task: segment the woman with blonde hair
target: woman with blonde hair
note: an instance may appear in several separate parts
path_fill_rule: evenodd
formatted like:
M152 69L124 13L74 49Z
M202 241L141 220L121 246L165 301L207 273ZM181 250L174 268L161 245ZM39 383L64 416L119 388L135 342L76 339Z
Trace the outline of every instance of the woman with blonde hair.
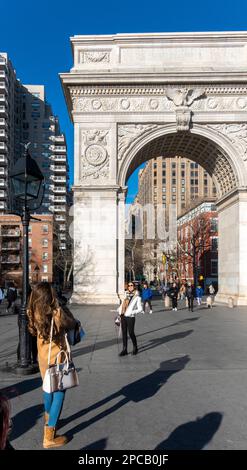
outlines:
M76 321L70 311L66 309L66 311L60 307L54 290L48 282L41 282L35 286L30 296L28 308L29 330L32 335L37 336L38 360L41 375L43 380L48 366L48 359L50 339L51 327L53 323L50 364L54 364L57 354L62 350L66 351L65 332L75 327ZM65 391L59 391L52 393L43 392L45 415L45 420L43 448L59 447L67 444L67 436L56 436L57 423L61 413L65 394ZM58 363L63 359L60 354Z

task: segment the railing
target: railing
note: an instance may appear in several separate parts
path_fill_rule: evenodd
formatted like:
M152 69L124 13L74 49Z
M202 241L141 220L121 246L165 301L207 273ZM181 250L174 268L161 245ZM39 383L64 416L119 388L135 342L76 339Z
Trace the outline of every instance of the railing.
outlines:
M6 257L1 257L1 263L4 264L19 264L20 262L20 257L8 257L4 258Z
M1 233L2 237L20 237L20 231L18 230L2 230Z
M16 250L20 250L20 243L15 243L17 244L2 244L2 250L7 251L7 250L11 250L15 251Z

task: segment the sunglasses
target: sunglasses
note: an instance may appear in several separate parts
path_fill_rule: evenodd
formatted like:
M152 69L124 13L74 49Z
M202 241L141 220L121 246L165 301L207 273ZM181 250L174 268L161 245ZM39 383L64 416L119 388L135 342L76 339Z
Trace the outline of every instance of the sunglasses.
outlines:
M134 285L132 284L128 284L128 287L134 287Z

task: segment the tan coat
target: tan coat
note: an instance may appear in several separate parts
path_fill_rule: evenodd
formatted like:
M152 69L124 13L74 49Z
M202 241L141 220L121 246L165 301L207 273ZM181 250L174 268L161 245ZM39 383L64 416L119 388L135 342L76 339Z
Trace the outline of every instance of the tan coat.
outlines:
M76 321L73 316L71 312L67 309L58 308L54 313L54 321L60 333L59 339L55 341L57 342L52 341L51 350L51 355L50 364L55 364L55 359L60 350L63 349L66 351L66 345L64 335L65 329L71 329L75 327ZM45 341L38 334L37 339L38 357L38 361L41 375L43 380L47 367L48 369L49 340ZM64 359L63 355L61 355L58 362Z

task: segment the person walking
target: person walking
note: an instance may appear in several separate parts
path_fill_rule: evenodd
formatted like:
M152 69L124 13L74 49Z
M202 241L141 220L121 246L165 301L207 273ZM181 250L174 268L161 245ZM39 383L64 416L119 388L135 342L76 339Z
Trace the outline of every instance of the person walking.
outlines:
M16 301L17 297L17 291L14 285L12 285L8 288L7 293L7 299L8 303L6 311L8 314L10 309L11 308L13 303Z
M62 350L66 350L65 331L76 327L76 321L70 311L66 309L66 313L60 306L54 290L48 282L41 282L36 285L30 294L27 313L29 322L28 327L31 334L37 337L38 362L42 379L44 379L45 373L48 366L48 358L50 341L51 327L53 323L50 364L54 364L58 353ZM58 391L53 393L49 393L43 392L43 396L45 413L45 420L43 446L45 448L59 447L65 445L68 440L66 436L60 436L56 435L57 423L62 410L63 403L65 395L65 391ZM61 362L63 354L61 354L58 361Z
M209 286L208 290L210 299L210 302L207 302L208 308L213 307L214 300L215 290L215 289L212 283Z
M119 355L120 357L124 356L128 354L127 347L128 338L127 334L128 332L133 344L133 350L132 355L136 355L138 352L137 342L134 330L135 324L135 315L139 313L143 313L143 309L142 305L141 298L138 291L136 291L133 282L128 283L128 289L125 298L121 304L118 310L121 318L122 338L123 342L123 349Z
M178 294L179 290L177 285L174 281L170 289L168 294L172 300L172 309L173 311L177 311L177 306Z
M202 288L199 284L196 288L196 296L197 304L200 305L202 304L203 289Z
M0 306L4 298L4 292L2 288L0 286Z
M193 312L193 305L194 295L194 291L193 287L190 282L188 282L185 293L188 303L188 310L192 312Z
M151 302L152 296L152 290L148 287L148 283L146 281L143 285L143 288L141 296L142 297L143 307L143 313L145 313L145 308L147 303L149 307L149 313L152 314L152 306Z
M185 294L186 288L184 283L182 283L182 284L179 291L180 295L180 299L183 300L184 300L185 296Z

